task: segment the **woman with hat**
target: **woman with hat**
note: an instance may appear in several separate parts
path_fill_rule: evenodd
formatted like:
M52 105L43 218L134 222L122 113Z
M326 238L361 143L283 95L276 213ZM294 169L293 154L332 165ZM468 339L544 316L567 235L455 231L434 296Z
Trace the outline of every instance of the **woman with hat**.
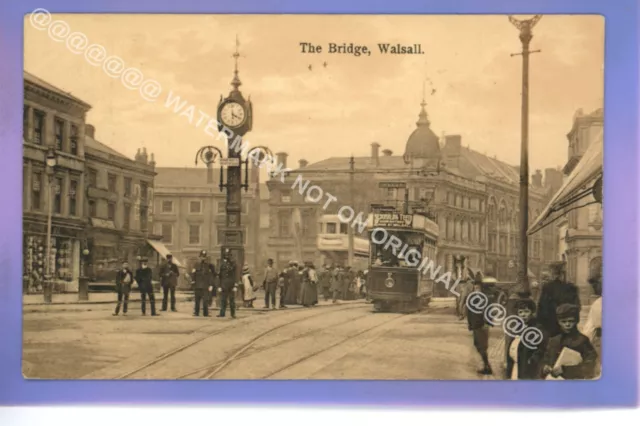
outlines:
M305 267L303 271L302 277L303 281L302 287L301 302L304 307L311 307L317 303L317 282L318 280L316 271L314 266L312 262L305 262Z
M254 282L251 276L249 267L247 263L243 264L242 276L242 280L244 291L244 302L243 306L246 308L253 308L253 302L256 298L254 294L255 289L254 286Z

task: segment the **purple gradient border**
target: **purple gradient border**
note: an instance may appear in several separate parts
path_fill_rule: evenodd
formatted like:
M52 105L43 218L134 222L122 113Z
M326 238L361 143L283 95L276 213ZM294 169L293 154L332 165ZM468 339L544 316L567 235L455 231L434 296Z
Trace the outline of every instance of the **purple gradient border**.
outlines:
M0 405L18 405L116 403L155 404L165 403L184 404L307 404L408 407L429 406L524 407L528 406L571 407L633 406L637 403L638 351L638 275L637 271L638 201L638 5L634 0L501 0L459 0L455 2L424 0L369 1L351 5L342 0L323 0L311 5L293 1L259 0L210 1L184 0L177 2L157 0L38 0L3 2L0 7L0 133L2 148L0 174L8 186L0 224L0 295ZM605 183L606 203L604 253L605 281L610 284L605 288L603 371L602 380L590 382L552 382L338 381L236 381L232 382L108 381L25 381L21 374L21 321L22 215L21 204L22 159L21 134L23 42L23 15L37 8L44 8L52 12L101 13L314 13L419 14L423 13L546 14L603 14L606 18L605 161L607 176Z

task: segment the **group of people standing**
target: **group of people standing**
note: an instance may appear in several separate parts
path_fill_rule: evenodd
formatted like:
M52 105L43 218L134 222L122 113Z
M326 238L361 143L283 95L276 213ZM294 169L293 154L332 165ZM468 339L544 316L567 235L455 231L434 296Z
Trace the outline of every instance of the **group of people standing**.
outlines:
M530 342L523 342L524 335L506 336L506 378L516 380L561 379L591 379L599 376L599 367L601 328L601 301L602 281L601 277L590 279L594 295L599 298L591 305L591 310L584 327L579 331L581 304L577 286L565 281L564 266L561 262L550 265L550 272L543 280L538 302L521 293L515 301L515 313L527 326L541 331L542 340L535 345ZM478 313L467 307L468 328L473 334L474 345L483 360L483 366L477 373L487 375L494 374L487 355L490 325L483 312ZM475 281L473 291L486 293L486 289L481 279ZM521 333L527 328L522 327Z

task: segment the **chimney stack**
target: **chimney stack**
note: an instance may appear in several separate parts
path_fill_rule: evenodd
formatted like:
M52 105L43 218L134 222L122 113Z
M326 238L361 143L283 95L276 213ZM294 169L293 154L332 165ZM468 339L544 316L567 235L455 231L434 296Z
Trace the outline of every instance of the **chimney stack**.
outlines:
M392 150L386 149L382 151L384 156L391 157L393 153Z
M308 161L304 159L300 159L299 162L299 168L304 168L308 165Z
M156 165L154 153L152 153L150 154L150 158L149 165L150 165L155 168Z
M93 139L95 139L95 128L93 125L87 124L86 123L85 130L85 134Z
M281 166L282 169L286 168L287 164L287 160L288 154L285 152L278 152L280 153L276 153L277 162L276 167Z
M451 155L456 156L460 155L461 147L461 135L445 135L445 148L450 156Z
M377 166L378 164L379 166L379 152L380 144L376 142L372 142L374 143L371 143L371 159L373 164Z
M560 170L552 168L545 168L544 186L551 189L553 193L557 192L562 186L563 182L563 172Z
M532 185L537 188L541 188L542 186L542 181L543 177L541 172L542 171L538 169L532 177Z
M148 155L146 147L144 147L142 151L142 156L141 160L146 164L148 163Z

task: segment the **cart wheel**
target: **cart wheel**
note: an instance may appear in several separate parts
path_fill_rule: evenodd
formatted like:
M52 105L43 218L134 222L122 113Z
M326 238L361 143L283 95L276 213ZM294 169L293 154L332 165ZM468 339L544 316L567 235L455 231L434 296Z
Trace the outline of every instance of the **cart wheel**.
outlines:
M501 305L506 307L507 301L507 296L505 292L501 291L502 292L499 292L497 297L496 302Z

